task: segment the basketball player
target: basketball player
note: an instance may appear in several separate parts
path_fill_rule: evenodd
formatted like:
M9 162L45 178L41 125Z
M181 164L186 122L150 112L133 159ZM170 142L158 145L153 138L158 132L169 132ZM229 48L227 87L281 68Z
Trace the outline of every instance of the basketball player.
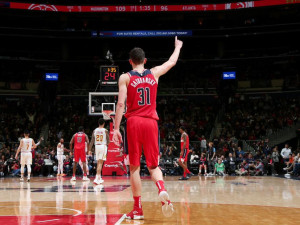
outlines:
M92 139L89 147L90 151L94 143L95 145L95 153L97 164L97 172L96 177L94 181L94 184L99 185L104 182L102 178L101 177L101 172L104 161L106 161L107 151L108 146L110 141L109 139L109 135L108 130L104 129L105 124L105 120L101 118L100 118L98 122L99 127L94 130L92 135Z
M156 110L156 103L157 89L159 78L170 70L176 64L183 43L175 37L175 50L167 62L150 70L143 67L146 62L145 53L141 48L135 48L130 51L130 63L133 69L129 72L120 76L119 81L119 93L115 121L115 125L113 139L116 145L122 141L122 137L120 131L120 124L124 110L125 99L127 98L126 102L127 106L127 111L125 115L127 122L125 130L126 134L124 140L124 144L128 146L130 165L130 179L134 202L134 207L132 211L126 215L126 219L144 219L141 201L141 192L142 190L140 174L140 160L143 148L148 169L152 178L159 190L159 199L162 203L162 209L165 216L170 216L174 213L173 206L169 200L169 196L165 189L162 173L158 166L159 148L159 133L157 120L159 119Z
M179 129L179 131L181 134L181 148L180 157L178 161L178 163L183 169L183 176L178 180L188 180L192 174L188 169L187 167L187 163L189 150L189 137L187 133L186 134L185 129L182 125Z
M24 180L24 170L26 164L27 166L27 174L28 172L27 182L30 182L31 169L32 161L32 152L31 154L32 149L37 147L33 139L31 138L29 138L29 132L30 131L26 130L24 132L24 138L21 139L20 144L16 153L15 157L17 160L19 152L21 151L21 160L20 158L21 166L21 176L20 181L23 182Z
M86 163L85 144L86 141L88 145L89 144L89 140L87 135L84 132L84 130L82 126L80 126L77 133L73 135L73 136L70 142L70 151L72 148L74 142L74 161L75 159L73 166L73 175L71 181L76 181L76 172L77 164L79 161L80 158L83 163L83 169L84 173L82 181L89 181L89 178L87 178Z
M64 176L63 169L63 162L65 158L64 154L65 153L63 152L68 150L64 148L64 139L62 138L61 137L60 141L57 146L57 155L58 165L58 169L57 176Z
M89 176L89 172L88 159L88 151L87 153L88 149L87 142L85 142L85 147L86 161L86 166L87 176ZM79 167L80 165L82 172L83 170L83 164L80 158L79 160ZM74 158L73 161L74 163Z

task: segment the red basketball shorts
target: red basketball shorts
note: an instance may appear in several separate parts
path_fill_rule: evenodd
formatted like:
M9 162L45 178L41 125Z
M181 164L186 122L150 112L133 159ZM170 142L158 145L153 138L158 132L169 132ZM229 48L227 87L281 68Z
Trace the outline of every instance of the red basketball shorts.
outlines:
M148 118L134 116L127 119L126 128L126 133L124 138L125 142L125 148L128 152L129 156L130 165L136 166L140 166L141 155L143 150L146 159L146 163L148 167L158 167L159 147L159 135L158 124L156 120Z
M74 149L74 156L75 162L79 162L79 160L80 158L82 162L86 162L86 156L85 149L83 148L77 148L79 149Z
M179 161L180 159L182 163L185 162L187 162L188 158L189 149L188 151L188 149L184 149L183 152L182 157L181 155Z

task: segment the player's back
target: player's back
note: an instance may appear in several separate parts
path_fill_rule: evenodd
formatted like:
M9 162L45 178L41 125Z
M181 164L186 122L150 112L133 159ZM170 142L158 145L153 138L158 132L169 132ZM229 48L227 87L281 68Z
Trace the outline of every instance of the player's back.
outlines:
M97 128L94 130L95 144L96 145L107 145L106 133L106 129L104 128Z
M130 81L127 88L127 111L124 117L128 118L134 116L144 117L153 119L157 120L159 119L156 111L156 107L157 87L158 85L154 76L149 69L145 69L142 74L134 70L127 73L130 78Z
M31 152L32 148L32 144L33 140L32 138L23 138L22 140L23 144L22 147L21 152Z
M75 134L74 137L74 149L81 149L85 150L86 134L82 132L79 132Z

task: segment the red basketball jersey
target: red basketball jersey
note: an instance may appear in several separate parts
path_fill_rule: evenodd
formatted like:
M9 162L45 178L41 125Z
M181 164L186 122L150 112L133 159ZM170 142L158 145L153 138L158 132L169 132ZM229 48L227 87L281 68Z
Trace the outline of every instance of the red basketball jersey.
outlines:
M74 149L81 149L85 150L86 134L82 132L79 132L75 134L74 139Z
M133 116L138 116L147 118L151 118L157 120L159 119L156 111L156 107L157 87L158 85L153 74L152 74L150 70L146 69L141 74L134 70L127 73L131 79L127 88L127 111L125 115L127 119Z
M186 149L189 149L189 135L188 137L187 133L184 132L181 136L181 149L183 149L184 142L183 135L186 134Z

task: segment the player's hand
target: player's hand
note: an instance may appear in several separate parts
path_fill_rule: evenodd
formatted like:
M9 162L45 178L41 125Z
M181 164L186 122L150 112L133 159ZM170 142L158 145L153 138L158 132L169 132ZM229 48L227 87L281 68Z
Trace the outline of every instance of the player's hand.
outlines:
M175 36L175 48L181 48L183 44L183 42L182 41L177 39L177 36Z
M18 155L15 155L15 159L18 160Z
M41 136L40 141L43 141L45 139L42 137Z
M113 142L117 145L120 145L123 141L122 140L122 136L119 130L114 130L113 136L112 140L113 138Z

